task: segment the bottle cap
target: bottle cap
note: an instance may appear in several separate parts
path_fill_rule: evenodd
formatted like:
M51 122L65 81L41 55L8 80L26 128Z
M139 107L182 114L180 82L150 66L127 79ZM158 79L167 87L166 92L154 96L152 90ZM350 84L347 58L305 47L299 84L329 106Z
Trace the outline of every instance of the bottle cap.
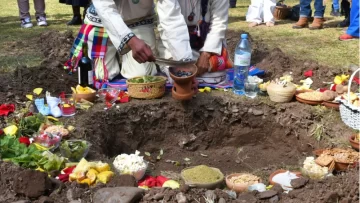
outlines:
M248 35L246 34L241 34L241 39L247 39L248 37Z

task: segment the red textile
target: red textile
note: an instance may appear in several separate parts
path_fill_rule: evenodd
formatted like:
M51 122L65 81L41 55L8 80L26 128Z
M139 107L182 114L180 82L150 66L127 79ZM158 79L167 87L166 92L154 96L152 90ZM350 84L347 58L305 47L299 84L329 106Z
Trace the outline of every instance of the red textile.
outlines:
M11 113L15 111L15 105L13 104L4 104L0 105L0 116L7 116Z
M353 80L354 81L358 84L360 85L360 81L359 77L354 77Z

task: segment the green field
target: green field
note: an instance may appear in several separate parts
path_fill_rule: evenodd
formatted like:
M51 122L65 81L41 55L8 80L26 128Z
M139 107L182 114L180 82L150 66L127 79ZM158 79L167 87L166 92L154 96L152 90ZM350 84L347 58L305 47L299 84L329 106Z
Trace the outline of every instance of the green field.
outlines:
M261 39L271 47L279 47L287 54L303 59L310 59L315 60L324 65L328 65L334 68L341 68L353 64L359 64L359 41L340 42L338 38L343 29L335 27L337 23L343 20L343 17L335 18L329 15L331 6L331 2L327 2L326 16L327 20L326 25L326 29L311 31L309 29L295 30L291 28L294 22L290 21L279 21L275 27L260 26L253 28L248 28L245 16L250 1L238 1L237 8L230 9L229 29L236 30L244 30L250 32L254 39ZM65 31L70 28L76 32L79 27L70 27L66 26L66 22L71 19L72 15L71 6L61 4L56 1L46 0L46 10L49 26L45 28L35 26L30 29L21 29L19 23L17 1L0 0L3 9L0 10L0 21L1 25L0 34L0 68L3 70L10 70L19 65L27 65L29 66L36 65L42 60L42 56L34 46L28 46L34 42L33 38L46 30L54 30ZM298 1L287 1L287 5L295 5ZM32 17L34 14L33 3L31 0L31 11ZM24 46L15 46L16 48L12 48L15 43L20 43ZM34 23L35 17L32 18Z

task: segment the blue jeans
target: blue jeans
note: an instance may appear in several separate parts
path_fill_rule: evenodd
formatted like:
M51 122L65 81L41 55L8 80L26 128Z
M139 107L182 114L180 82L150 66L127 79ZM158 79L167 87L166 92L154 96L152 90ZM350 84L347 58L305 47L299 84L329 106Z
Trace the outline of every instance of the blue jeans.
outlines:
M311 5L310 5L312 0L300 0L300 17L311 17ZM315 6L314 18L323 18L325 10L325 6L323 4L323 0L314 0L314 8Z
M350 13L350 24L348 28L346 33L354 37L359 37L359 1L357 0L353 1L352 2Z
M334 0L332 1L333 5L333 9L336 11L339 11L340 9L339 0Z

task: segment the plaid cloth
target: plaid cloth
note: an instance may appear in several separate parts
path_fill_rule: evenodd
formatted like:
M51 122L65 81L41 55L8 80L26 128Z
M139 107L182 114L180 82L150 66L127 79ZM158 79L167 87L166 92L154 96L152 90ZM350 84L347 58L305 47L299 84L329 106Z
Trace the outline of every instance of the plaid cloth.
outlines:
M70 55L69 59L64 65L64 69L69 70L70 74L75 72L79 62L81 60L83 53L83 43L88 43L89 36L91 37L93 42L91 49L91 58L94 64L95 78L93 79L97 80L101 79L106 81L108 78L108 72L105 64L105 60L104 60L107 48L107 44L109 39L108 35L103 27L98 27L88 24L83 24L81 27L79 32L73 44ZM94 29L94 35L90 36L90 32Z

